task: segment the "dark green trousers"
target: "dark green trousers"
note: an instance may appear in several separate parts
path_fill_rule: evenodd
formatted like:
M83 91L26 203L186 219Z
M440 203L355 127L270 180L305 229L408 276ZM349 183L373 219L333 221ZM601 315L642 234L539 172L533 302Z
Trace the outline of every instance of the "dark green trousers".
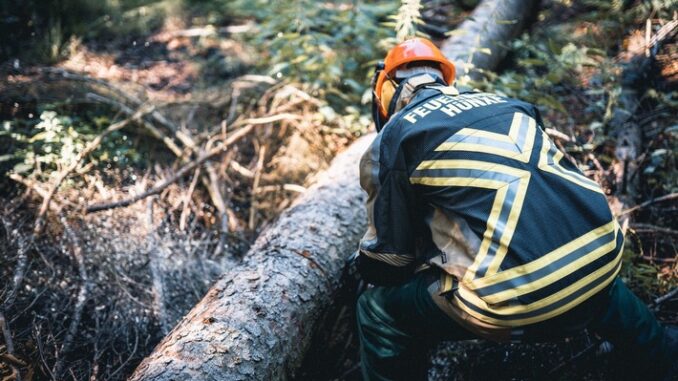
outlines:
M377 287L366 290L358 300L357 315L363 376L365 380L421 380L426 378L426 358L428 350L437 342L443 340L464 340L478 338L442 312L432 299L428 289L437 279L432 272L424 272L417 275L407 283L396 287ZM618 350L633 356L634 370L642 371L643 379L653 379L665 375L676 355L675 344L670 345L664 331L648 308L617 278L610 286L580 305L564 314L552 319L524 327L523 341L540 341L571 335L575 331L586 328L612 343Z

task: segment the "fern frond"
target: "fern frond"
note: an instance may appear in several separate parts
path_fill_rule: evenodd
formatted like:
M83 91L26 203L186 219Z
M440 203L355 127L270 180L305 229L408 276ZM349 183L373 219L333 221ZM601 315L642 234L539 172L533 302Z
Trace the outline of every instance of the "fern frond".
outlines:
M420 0L402 0L397 14L395 19L396 23L395 28L397 41L402 42L408 38L416 35L417 31L417 24L423 24L420 11L422 5Z

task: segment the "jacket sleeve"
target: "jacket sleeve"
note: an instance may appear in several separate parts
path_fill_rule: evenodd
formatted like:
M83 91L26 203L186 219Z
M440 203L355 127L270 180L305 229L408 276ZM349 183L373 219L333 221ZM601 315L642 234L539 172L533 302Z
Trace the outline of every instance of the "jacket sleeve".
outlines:
M545 126L539 110L536 105L532 105L532 115L531 115L535 120L538 126L538 128L545 130L546 126Z
M367 202L368 228L360 242L360 254L357 259L357 267L364 280L372 284L386 286L397 285L409 279L414 269L415 255L414 234L411 215L409 211L413 196L406 171L389 169L380 164L380 137L377 137L371 147L363 156L360 163L360 179L362 188L367 192L368 196Z

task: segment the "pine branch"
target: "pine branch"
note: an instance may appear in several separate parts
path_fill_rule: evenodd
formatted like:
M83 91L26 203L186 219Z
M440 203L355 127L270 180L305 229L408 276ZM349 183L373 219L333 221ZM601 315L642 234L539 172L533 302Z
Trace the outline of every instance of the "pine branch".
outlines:
M402 0L401 5L396 16L396 23L395 28L397 41L401 42L407 39L407 38L415 36L417 31L417 24L422 24L423 22L421 18L421 11L422 5L420 0Z

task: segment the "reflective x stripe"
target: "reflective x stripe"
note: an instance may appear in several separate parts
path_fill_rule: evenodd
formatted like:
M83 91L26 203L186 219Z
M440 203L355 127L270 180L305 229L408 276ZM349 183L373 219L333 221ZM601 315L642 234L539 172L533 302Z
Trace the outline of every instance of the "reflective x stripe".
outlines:
M557 149L547 136L545 132L541 131L542 146L539 158L538 168L542 170L558 176L568 181L576 184L582 187L600 194L604 194L599 185L594 181L576 172L565 169L560 164L560 162L563 157L563 153Z
M433 160L421 162L409 180L414 184L419 184L437 186L450 186L475 187L496 190L495 196L480 247L474 262L464 276L464 281L468 282L477 277L493 274L498 270L500 264L507 252L519 218L530 177L529 171L519 169L504 165L484 161L466 160Z
M482 321L502 326L520 326L545 320L558 315L572 308L601 290L614 279L621 267L621 258L623 246L621 244L615 259L577 281L557 292L537 301L528 304L506 305L495 306L487 303L469 290L460 286L454 300L455 304L466 312Z
M529 263L530 267L535 268L531 271L526 271L526 266L519 266L497 274L504 278L511 274L521 274L521 270L526 273L503 281L498 281L491 276L477 280L488 285L479 288L475 283L470 288L476 287L475 293L488 303L497 304L545 287L569 275L609 253L616 248L618 230L615 223L610 223L604 227L610 229L600 236L592 235L591 240L582 245L571 251L567 252L561 248L557 249L561 253L550 253L539 259L539 264L546 264L540 268L536 268L535 261Z
M436 151L455 151L484 152L516 160L525 163L529 161L534 142L536 130L536 121L523 113L514 113L512 122L507 135L481 130L469 128L464 128L453 135L445 142L436 148Z
M454 303L471 315L488 323L514 327L544 320L566 311L605 287L616 275L620 267L622 238L617 222L613 219L604 225L590 231L528 263L499 272L499 268L507 253L521 213L524 200L530 181L531 171L488 161L445 159L423 161L410 176L411 183L439 187L449 186L472 187L494 190L494 196L482 240L473 264L468 268L454 297ZM560 163L563 155L529 116L518 112L514 115L507 135L465 127L437 147L436 151L462 151L499 156L524 163L529 163L534 145L541 139L542 147L538 153L538 169L557 176L588 190L603 194L598 184L579 173L565 168ZM562 289L528 304L521 303L517 298L544 288L617 251L616 258Z

